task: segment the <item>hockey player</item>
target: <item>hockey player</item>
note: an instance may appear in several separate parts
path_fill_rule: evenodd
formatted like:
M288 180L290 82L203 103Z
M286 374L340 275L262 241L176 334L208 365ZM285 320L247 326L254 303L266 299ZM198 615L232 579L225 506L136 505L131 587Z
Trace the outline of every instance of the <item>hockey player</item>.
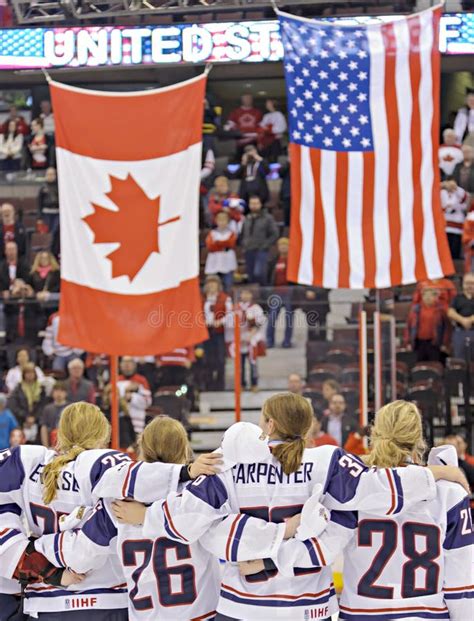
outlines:
M161 520L148 522L144 526L119 524L112 511L110 500L102 500L96 506L93 513L80 530L41 537L36 543L36 548L45 554L51 561L60 567L72 567L75 571L83 573L99 569L110 555L118 553L125 576L129 593L129 617L134 621L151 621L157 619L172 621L177 619L202 620L214 619L219 592L220 576L218 560L208 550L213 548L213 539L227 537L234 526L235 516L230 516L207 532L199 541L190 545L169 539L169 529ZM168 417L157 417L146 427L140 440L140 458L148 463L161 462L183 464L188 460L190 448L186 432L181 423ZM255 551L264 548L275 552L283 537L274 537L275 528L261 520L239 516L250 522L245 530L252 530L254 538L248 540L246 552L247 558L255 558ZM292 535L298 522L290 521L285 525L279 525L279 531L287 537ZM142 513L136 521L141 522Z
M146 510L145 524L163 520L164 526L175 540L187 544L198 539L215 520L231 513L243 512L246 516L237 516L219 557L227 560L221 587L217 619L244 619L248 621L260 619L328 619L338 608L329 568L303 568L296 570L292 580L272 569L248 578L241 577L237 566L231 563L239 560L239 548L245 536L245 519L252 516L278 523L299 512L316 484L321 484L326 495L324 503L329 509L370 511L381 516L394 515L419 501L433 498L436 492L435 480L428 469L411 466L391 471L370 469L357 459L344 453L341 449L329 446L305 449L305 437L311 427L313 416L311 405L301 396L287 393L274 396L267 400L262 411L261 426L264 431L261 440L267 449L256 463L244 463L235 452L236 435L243 426L236 425L226 432L223 444L224 459L233 462L231 468L216 476L199 478L179 496L171 494L164 503L155 503ZM317 539L311 538L301 544L314 560L321 552ZM117 517L127 520L127 503L114 503ZM461 476L456 468L445 470L444 475L457 480ZM433 467L434 476L440 477L441 471Z
M96 406L81 402L68 406L62 413L58 430L59 454L40 446L23 446L0 452L0 576L9 580L16 579L26 584L24 606L25 612L43 620L62 618L66 610L78 618L83 614L90 618L112 621L126 619L128 599L126 585L118 558L110 557L101 572L66 590L61 587L62 574L37 551L24 532L22 517L33 537L58 532L61 515L69 514L78 505L93 506L100 497L125 497L135 490L146 500L150 502L176 490L180 479L185 479L214 470L206 465L213 461L205 458L189 467L163 464L134 464L127 455L103 448L109 444L110 428L105 417ZM143 476L137 479L138 469Z
M285 573L291 575L295 566L329 566L344 547L344 587L340 604L340 619L345 621L402 620L449 619L453 621L465 621L472 618L474 614L472 577L474 546L474 535L468 496L461 486L441 480L436 486L436 496L431 501L417 503L404 513L383 518L371 512L360 511L352 513L332 512L330 524L325 532L317 538L318 555L313 557L313 564L307 551L302 544L294 540L283 545L276 560L276 566ZM371 453L364 459L368 465L386 468L422 462L426 447L423 437L421 416L415 404L404 401L397 401L385 406L377 413L371 437ZM453 447L445 446L431 450L429 463L445 463L457 464L457 456ZM242 564L241 571L246 575L263 570L264 561Z

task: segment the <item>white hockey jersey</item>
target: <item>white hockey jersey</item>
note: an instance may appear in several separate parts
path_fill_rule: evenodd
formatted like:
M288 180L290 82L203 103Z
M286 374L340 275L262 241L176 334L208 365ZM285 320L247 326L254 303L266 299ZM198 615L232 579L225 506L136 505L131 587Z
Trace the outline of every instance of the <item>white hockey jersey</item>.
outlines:
M93 450L84 452L66 466L59 479L57 498L49 505L44 504L41 476L44 466L54 458L55 452L39 446L23 446L0 452L0 576L10 579L28 544L28 539L22 520L26 520L30 534L35 537L58 532L60 515L68 514L80 505L93 506L100 497L130 497L136 491L149 500L154 500L177 488L181 467L173 465L133 463L127 455L113 450ZM43 584L30 585L25 591L25 612L32 614L44 611L58 611L95 608L127 608L127 590L122 569L117 557L111 556L102 570L88 577L79 585L74 585L67 590ZM136 474L141 468L154 473L154 485L150 486L149 477L146 486L137 480Z
M181 495L171 494L164 503L155 503L148 509L145 521L162 519L169 535L183 543L189 543L199 539L215 520L230 513L244 513L236 517L226 539L214 537L214 552L227 561L221 587L218 611L225 615L247 621L278 618L296 620L325 619L338 610L330 568L301 567L291 579L276 571L264 572L255 576L241 577L235 562L246 560L241 553L241 547L248 544L253 535L247 528L250 515L278 523L299 512L317 484L322 484L325 495L324 504L329 508L349 511L360 509L377 513L381 516L393 515L421 500L428 500L435 496L435 482L428 469L412 467L392 471L370 469L357 459L332 445L305 450L300 470L290 475L285 475L278 461L271 455L263 463L239 464L218 476L197 478ZM308 554L317 557L321 551L317 538L302 543ZM255 549L254 558L262 558ZM275 545L279 545L278 537L275 533Z
M215 525L196 542L190 545L170 539L169 526L156 514L148 514L146 523L143 527L118 524L110 508L110 501L104 500L97 504L93 513L84 524L82 529L41 537L36 543L36 548L58 567L69 567L79 573L86 573L100 568L111 554L119 556L127 582L129 594L129 613L131 621L177 620L207 620L215 617L221 577L217 558L240 518L247 522L247 542L242 543L240 557L246 560L254 559L256 555L272 555L283 539L284 525L271 525L254 518L232 515Z

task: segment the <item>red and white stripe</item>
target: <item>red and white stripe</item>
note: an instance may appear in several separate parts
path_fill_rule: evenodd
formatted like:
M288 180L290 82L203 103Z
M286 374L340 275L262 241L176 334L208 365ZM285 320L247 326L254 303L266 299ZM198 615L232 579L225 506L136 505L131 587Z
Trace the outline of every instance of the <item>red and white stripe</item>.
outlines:
M438 36L441 8L435 8L392 22L367 25L371 68L370 99L374 152L334 152L290 144L292 168L292 219L288 276L291 281L330 288L381 288L439 277L453 272L440 203L438 157L440 63Z

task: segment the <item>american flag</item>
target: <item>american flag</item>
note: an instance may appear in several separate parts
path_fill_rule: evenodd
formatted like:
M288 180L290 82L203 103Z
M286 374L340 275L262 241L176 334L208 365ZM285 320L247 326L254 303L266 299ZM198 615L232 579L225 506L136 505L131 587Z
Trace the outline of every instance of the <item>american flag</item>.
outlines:
M435 8L393 22L345 26L337 23L317 22L279 12L282 39L288 104L292 190L290 248L288 276L291 281L330 288L383 288L453 273L440 202L438 159L440 55L437 47L441 8Z

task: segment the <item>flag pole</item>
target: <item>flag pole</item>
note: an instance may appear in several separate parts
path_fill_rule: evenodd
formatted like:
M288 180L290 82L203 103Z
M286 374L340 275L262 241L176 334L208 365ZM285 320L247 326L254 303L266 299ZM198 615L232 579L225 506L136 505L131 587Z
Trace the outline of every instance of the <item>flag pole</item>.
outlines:
M119 434L119 403L117 382L118 382L118 355L111 355L110 358L111 384L111 428L112 426L111 444L112 448L116 450L120 449Z
M235 405L235 422L240 422L241 418L241 344L240 315L237 303L234 307L234 383Z
M361 428L365 428L368 424L368 394L367 390L368 382L367 353L367 312L364 310L360 310L359 315L359 384L359 422Z

